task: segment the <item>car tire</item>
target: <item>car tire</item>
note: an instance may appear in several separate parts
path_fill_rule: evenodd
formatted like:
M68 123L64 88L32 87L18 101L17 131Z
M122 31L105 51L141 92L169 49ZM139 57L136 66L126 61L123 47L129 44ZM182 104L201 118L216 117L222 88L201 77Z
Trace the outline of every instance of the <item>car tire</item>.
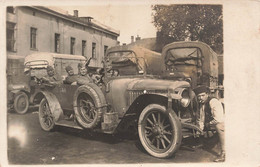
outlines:
M21 114L25 114L28 110L29 106L29 102L28 95L24 92L20 92L15 96L14 103L14 109L16 113Z
M182 136L181 124L176 114L172 111L168 112L165 107L158 104L151 104L145 107L140 115L138 123L138 132L141 143L145 150L151 155L158 158L167 158L172 157L179 148L181 144Z
M105 113L106 109L105 104L106 106L106 101L103 93L99 87L93 83L87 83L87 84L80 86L76 91L74 95L74 108L75 116L77 121L82 127L87 129L94 128L98 125L101 119L102 114Z
M52 115L51 110L49 106L49 104L46 98L43 98L40 103L39 108L39 120L41 127L44 131L49 131L53 130L55 125L54 118Z

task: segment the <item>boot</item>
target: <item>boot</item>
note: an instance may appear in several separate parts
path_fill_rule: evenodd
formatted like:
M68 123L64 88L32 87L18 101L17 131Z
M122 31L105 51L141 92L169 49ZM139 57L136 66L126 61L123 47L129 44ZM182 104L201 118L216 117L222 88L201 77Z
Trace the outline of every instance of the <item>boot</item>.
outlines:
M225 160L225 152L223 150L220 155L213 161L216 162L224 162Z

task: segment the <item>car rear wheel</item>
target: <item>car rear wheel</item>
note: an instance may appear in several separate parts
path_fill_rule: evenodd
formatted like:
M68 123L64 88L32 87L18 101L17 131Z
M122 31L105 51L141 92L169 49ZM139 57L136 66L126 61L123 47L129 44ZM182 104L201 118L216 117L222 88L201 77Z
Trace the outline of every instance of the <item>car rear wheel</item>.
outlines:
M180 146L182 138L181 124L174 112L170 112L168 113L165 107L157 104L150 104L145 108L140 115L138 123L138 132L140 140L145 150L151 155L158 158L168 158L172 156L177 151Z
M15 96L14 103L14 109L16 113L20 114L24 114L28 111L29 105L29 100L27 94L24 92L20 92Z
M49 104L46 98L43 98L41 102L40 101L39 110L39 121L42 129L46 131L50 131L53 130L55 124L54 119L54 117L52 115L51 110L49 106Z
M100 121L102 114L106 111L106 107L104 107L106 103L103 93L98 86L92 83L88 83L79 87L76 91L74 97L74 106L75 115L76 119L81 126L85 128L93 128L97 126Z

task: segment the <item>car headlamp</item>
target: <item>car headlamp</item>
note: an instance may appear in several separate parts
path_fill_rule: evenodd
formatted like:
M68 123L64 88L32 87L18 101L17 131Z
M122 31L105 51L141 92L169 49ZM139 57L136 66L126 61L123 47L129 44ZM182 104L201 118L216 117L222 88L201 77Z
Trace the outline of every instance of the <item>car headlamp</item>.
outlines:
M187 89L182 89L180 92L182 98L179 100L182 106L184 107L188 107L189 103L190 105L190 101L189 90Z
M180 101L181 106L186 107L184 108L188 107L188 106L190 103L190 94L188 89L186 88L178 88L173 91L177 94L174 94L174 96L173 95L172 93L172 97L176 97L174 98L177 99L178 99L179 103Z

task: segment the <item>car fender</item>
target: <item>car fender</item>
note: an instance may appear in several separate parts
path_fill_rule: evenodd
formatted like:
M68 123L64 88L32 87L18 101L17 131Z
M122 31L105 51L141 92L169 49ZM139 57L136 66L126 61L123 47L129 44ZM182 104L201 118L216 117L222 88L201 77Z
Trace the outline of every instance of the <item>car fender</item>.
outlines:
M28 96L29 94L29 92L24 89L19 89L21 90L15 90L9 91L14 94L14 95L20 92L25 92Z
M41 91L41 92L47 100L51 111L54 118L55 123L56 122L62 118L63 116L64 118L63 111L64 110L62 110L59 102L55 95L53 93L45 91Z

